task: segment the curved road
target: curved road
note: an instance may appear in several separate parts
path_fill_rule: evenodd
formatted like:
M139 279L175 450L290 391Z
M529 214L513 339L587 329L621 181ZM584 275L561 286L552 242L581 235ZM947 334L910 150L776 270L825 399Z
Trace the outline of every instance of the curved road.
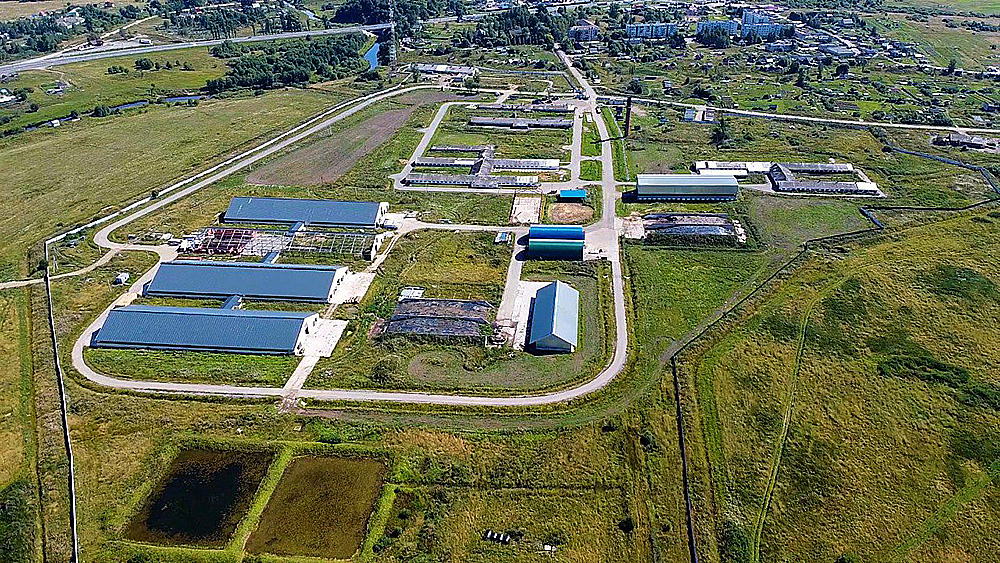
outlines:
M83 333L73 345L72 362L75 368L90 381L104 386L140 392L219 396L305 398L328 401L385 402L504 407L540 405L566 401L588 394L604 387L620 373L626 364L628 339L624 291L615 221L615 205L617 197L610 140L602 145L603 181L603 214L601 220L587 228L588 246L598 250L612 262L612 289L615 313L616 341L611 362L595 378L577 387L546 394L509 397L332 389L326 390L302 389L287 397L287 389L274 387L248 387L208 384L191 384L117 379L97 372L87 365L84 358L84 350L114 304L108 307ZM107 225L95 234L95 243L114 252L122 250L141 250L158 252L161 260L172 258L173 248L115 243L110 240L110 234L118 228L169 204L281 150L382 99L418 89L436 89L436 86L420 85L380 92L342 104L327 114L341 108L350 107L308 128L304 123L294 135L285 134L279 143L276 139L234 157L210 170L218 170L207 176L205 171L198 175L201 179ZM576 70L571 68L589 95L584 109L593 115L602 139L611 138L596 108L593 90ZM154 267L136 281L130 289L137 290L156 272ZM177 188L187 183L181 182L170 188Z

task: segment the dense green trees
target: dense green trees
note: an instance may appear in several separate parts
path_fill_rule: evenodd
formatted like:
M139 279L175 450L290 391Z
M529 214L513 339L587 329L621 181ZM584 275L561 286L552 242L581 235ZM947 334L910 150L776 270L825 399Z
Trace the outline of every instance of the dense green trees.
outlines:
M462 0L396 0L395 7L396 33L400 36L411 36L414 27L419 20L448 15L464 15L466 6ZM333 21L341 23L353 23L369 25L389 22L389 0L348 0L336 9Z
M289 41L249 47L225 43L212 49L213 55L228 58L229 69L223 78L208 80L205 88L210 94L238 88L266 89L288 85L304 85L316 78L325 80L332 79L367 70L368 66L360 51L367 44L362 34L351 34L343 36Z
M554 43L564 41L569 27L575 24L577 18L574 12L560 11L552 14L543 7L532 13L526 6L521 5L502 12L490 15L478 22L472 41L478 45L486 47L529 44L542 45L551 48Z

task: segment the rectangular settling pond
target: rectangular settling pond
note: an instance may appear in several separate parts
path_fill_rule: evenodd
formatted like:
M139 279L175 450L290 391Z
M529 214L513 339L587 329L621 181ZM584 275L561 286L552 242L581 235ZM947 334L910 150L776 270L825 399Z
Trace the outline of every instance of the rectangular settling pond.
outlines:
M359 548L364 538L368 521L383 485L385 467L380 461L322 457L301 457L293 460L283 474L263 513L258 527L249 538L245 549L251 553L290 556L306 556L339 559L350 558Z
M129 539L150 543L207 547L223 547L248 509L273 457L270 452L247 452L200 450L185 450L180 452L171 464L166 475L153 491L143 508L129 525L126 535Z

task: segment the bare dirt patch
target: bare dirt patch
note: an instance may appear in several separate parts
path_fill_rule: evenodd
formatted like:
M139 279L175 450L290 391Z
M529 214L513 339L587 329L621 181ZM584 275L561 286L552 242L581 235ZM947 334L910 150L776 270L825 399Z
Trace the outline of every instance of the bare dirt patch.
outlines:
M415 108L411 107L383 112L366 119L347 131L325 137L313 143L295 150L269 163L247 176L247 183L266 185L310 186L333 182L347 171L363 157L385 142L406 123Z
M547 206L546 214L549 220L555 223L581 223L593 218L594 209L586 205L577 203L553 203Z

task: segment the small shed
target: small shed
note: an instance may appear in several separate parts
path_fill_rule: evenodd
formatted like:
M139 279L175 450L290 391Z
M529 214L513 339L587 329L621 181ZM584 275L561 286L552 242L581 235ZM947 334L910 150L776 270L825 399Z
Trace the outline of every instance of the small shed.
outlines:
M582 202L586 200L587 196L587 191L584 189L563 189L559 191L558 197L560 201L573 202Z

